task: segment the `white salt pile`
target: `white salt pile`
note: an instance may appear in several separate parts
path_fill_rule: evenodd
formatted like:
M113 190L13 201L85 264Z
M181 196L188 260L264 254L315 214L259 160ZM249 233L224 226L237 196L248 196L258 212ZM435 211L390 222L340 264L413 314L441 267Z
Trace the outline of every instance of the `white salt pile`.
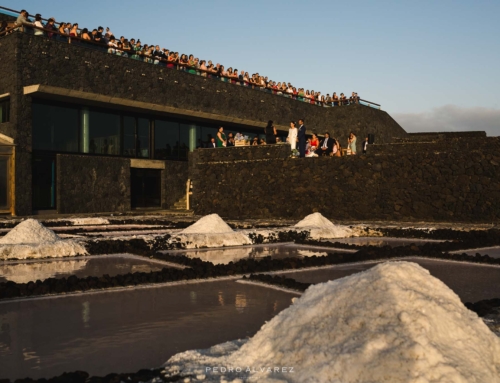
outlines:
M247 245L252 243L248 236L240 232L236 232L229 227L220 216L216 214L211 214L203 217L194 224L179 232L173 240L177 240L185 244L187 248L215 247L232 246Z
M476 314L466 309L457 295L439 280L431 276L428 271L413 263L403 262L388 262L345 278L312 286L290 307L265 324L255 336L242 345L242 341L223 344L207 350L190 351L173 356L164 366L169 376L180 370L182 375L193 375L208 381L239 381L260 382L267 381L306 382L439 383L500 383L500 339L492 333Z
M208 234L229 233L233 233L233 229L217 214L211 214L201 218L196 222L190 226L184 229L179 233L183 234Z
M69 222L76 226L99 225L104 225L109 224L109 223L108 219L97 217L90 217L88 218L76 218L68 219Z
M87 253L84 247L72 240L62 240L51 230L47 228L35 219L27 219L19 224L0 239L0 260L55 257L73 256Z
M0 238L0 245L9 244L9 245L18 244L42 244L55 242L60 239L53 231L47 228L35 219L28 219L23 221L11 230L3 237Z
M317 239L340 238L350 237L354 235L354 231L350 228L346 226L340 225L336 225L326 218L321 214L321 213L317 212L307 216L302 220L292 227L299 228L305 230L310 231L310 237L313 239Z

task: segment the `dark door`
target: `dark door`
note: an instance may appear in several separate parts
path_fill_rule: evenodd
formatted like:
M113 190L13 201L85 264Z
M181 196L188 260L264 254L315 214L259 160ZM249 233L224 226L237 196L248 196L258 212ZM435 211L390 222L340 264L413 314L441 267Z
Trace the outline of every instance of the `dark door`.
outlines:
M161 207L161 170L151 169L141 169L131 168L131 189L132 199L131 203L133 208L140 208Z
M10 156L0 156L0 210L6 210L10 209L10 197L9 199L10 179L9 169L10 167Z
M35 155L33 161L32 187L33 193L33 210L56 209L56 165L55 156L41 156Z

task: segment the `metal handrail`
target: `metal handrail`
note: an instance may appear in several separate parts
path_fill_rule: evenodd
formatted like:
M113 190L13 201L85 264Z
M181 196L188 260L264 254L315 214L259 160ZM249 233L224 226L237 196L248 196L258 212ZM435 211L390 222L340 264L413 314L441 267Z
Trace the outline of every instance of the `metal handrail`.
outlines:
M247 86L256 89L264 90L274 94L300 101L307 102L319 106L337 106L350 105L349 99L343 100L335 100L330 103L301 95L289 93L281 89L274 89L265 85L259 84L249 81L242 80L234 77L224 76L216 71L205 70L177 61L173 61L155 56L147 56L138 51L121 49L116 47L110 47L106 44L98 43L91 40L87 40L77 36L70 36L60 33L59 30L52 30L37 27L30 23L23 23L24 26L33 29L41 30L52 35L57 35L67 39L70 44L73 40L78 41L87 45L99 47L101 49L106 48L109 54L109 49L127 54L127 56L132 55L136 55L140 57L149 59L177 67L183 67L186 71L193 70L198 74L205 73L207 77L223 78L227 82L233 82L239 85ZM356 104L370 107L374 104L377 109L381 109L381 105L362 99L358 98L357 102L353 101ZM0 32L0 36L13 32L19 29L19 25ZM1 9L16 13L21 12L0 6ZM43 18L41 20L48 20Z

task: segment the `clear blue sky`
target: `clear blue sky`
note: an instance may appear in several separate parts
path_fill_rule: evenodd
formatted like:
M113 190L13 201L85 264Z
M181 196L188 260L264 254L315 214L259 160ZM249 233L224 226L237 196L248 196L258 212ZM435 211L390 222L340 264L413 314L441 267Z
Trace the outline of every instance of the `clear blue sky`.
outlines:
M59 21L78 22L81 27L109 26L116 36L140 38L143 43L154 44L240 69L267 75L273 80L290 82L294 85L327 93L357 91L362 98L379 103L409 130L432 130L448 124L448 128L467 129L459 125L465 121L470 125L484 114L488 119L468 128L475 129L485 126L489 134L500 135L500 108L499 96L500 86L500 0L454 1L443 0L435 1L351 1L295 0L211 1L163 0L79 2L63 1L3 0L0 5L16 9L25 8L32 14L39 12L46 18L53 16ZM418 124L428 124L419 129Z

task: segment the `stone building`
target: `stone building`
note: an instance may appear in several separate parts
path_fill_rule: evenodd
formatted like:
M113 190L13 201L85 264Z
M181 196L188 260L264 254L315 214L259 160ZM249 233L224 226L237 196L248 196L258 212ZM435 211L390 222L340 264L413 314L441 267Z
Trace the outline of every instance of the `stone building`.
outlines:
M92 45L18 32L0 37L0 61L2 65L0 83L0 208L3 213L26 215L47 211L62 213L124 212L136 208L168 209L185 194L188 171L188 153L199 148L223 126L226 132L242 132L251 136L263 135L263 129L268 120L273 120L281 136L286 137L290 121L305 117L308 133L327 131L344 142L348 133L354 130L360 138L372 133L377 143L390 143L395 138L403 138L408 135L385 111L362 105L327 108L309 104L263 91L110 54Z

